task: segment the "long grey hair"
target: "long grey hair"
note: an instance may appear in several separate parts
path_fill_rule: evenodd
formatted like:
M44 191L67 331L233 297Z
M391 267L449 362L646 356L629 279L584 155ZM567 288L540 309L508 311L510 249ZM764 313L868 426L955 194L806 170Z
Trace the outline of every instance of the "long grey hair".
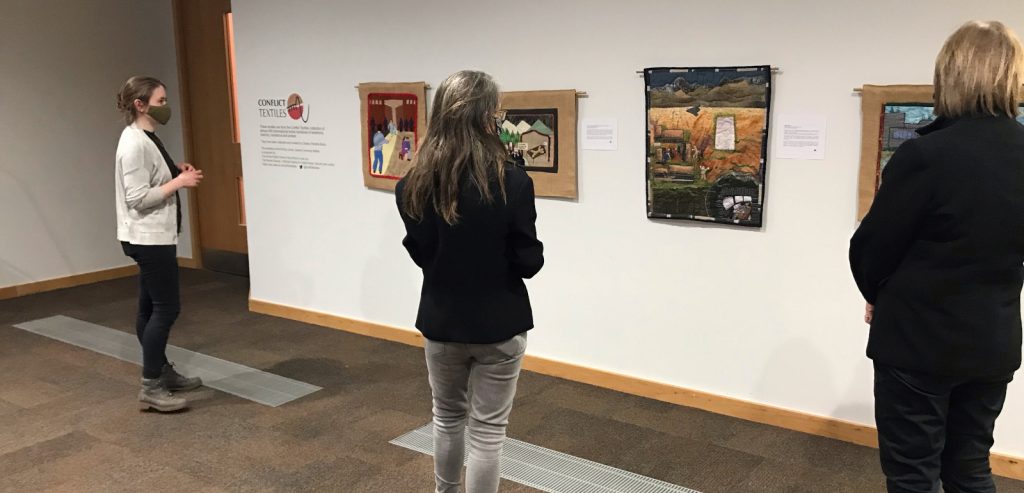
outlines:
M472 185L476 187L486 203L493 203L492 180L496 180L502 199L506 200L504 168L507 152L498 135L495 119L499 104L499 89L492 77L483 72L466 70L452 74L437 88L428 127L412 168L407 177L402 199L404 212L413 219L422 219L428 205L451 226L458 222L458 204L460 180L467 173Z

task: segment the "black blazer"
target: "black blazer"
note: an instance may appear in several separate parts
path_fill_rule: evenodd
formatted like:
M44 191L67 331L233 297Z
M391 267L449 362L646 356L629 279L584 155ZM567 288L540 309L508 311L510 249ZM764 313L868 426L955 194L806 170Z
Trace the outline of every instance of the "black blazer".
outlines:
M466 178L461 182L458 209L460 217L456 226L450 226L429 207L421 221L416 221L402 212L402 196L406 180L399 181L396 190L397 204L407 232L403 243L413 260L423 271L423 282L416 326L426 338L434 341L484 344L504 341L533 327L532 308L523 278L532 278L544 266L543 245L537 238L535 200L533 182L523 169L507 165L506 174L507 203L503 202L496 181L492 185L494 203L486 205L477 189Z
M881 185L871 209L850 241L850 262L855 280L866 301L876 306L868 344L868 356L883 364L938 375L975 377L1002 376L1020 368L1022 336L1020 300L1024 269L1024 126L1007 117L968 117L951 121L940 119L919 131L921 137L901 144L884 170Z

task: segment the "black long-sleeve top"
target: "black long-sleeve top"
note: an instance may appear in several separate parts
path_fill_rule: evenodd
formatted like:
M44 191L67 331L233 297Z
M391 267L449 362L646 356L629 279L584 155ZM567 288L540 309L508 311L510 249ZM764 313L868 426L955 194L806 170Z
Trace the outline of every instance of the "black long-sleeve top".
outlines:
M1020 297L1024 275L1024 127L1009 117L980 116L938 121L918 131L922 137L901 144L883 171L882 183L869 212L851 240L849 258L854 278L866 301L875 305L868 346L868 356L886 365L938 375L965 376L995 376L1010 373L1020 367L1022 338Z
M416 326L426 338L436 341L482 344L504 341L533 327L532 307L524 281L538 273L544 263L543 245L537 238L535 200L533 182L523 169L507 165L505 172L507 202L503 201L495 179L492 185L493 202L488 204L468 179L463 179L460 188L458 208L459 220L454 226L448 224L429 206L419 222L402 212L402 197L406 180L399 181L396 191L397 204L407 232L403 244L416 264L422 269L424 275Z

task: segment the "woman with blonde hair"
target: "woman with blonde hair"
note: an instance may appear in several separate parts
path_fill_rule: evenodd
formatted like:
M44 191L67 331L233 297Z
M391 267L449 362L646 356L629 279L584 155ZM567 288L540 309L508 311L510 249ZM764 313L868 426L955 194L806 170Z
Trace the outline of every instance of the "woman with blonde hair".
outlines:
M499 109L499 90L490 75L474 71L463 71L450 75L436 90L429 126L411 172L397 184L396 199L407 233L403 243L413 260L423 271L423 283L416 326L425 336L425 355L433 401L436 487L439 493L458 493L465 454L464 437L468 433L469 454L466 477L467 493L495 493L499 483L499 462L526 343L526 332L533 327L532 310L524 279L533 277L543 266L543 244L537 239L533 182L522 168L510 162L497 128L503 118Z
M881 185L871 209L851 240L850 259L853 275L868 304L865 319L871 325L867 352L875 364L875 410L882 466L890 492L937 492L940 486L947 492L995 492L989 461L995 422L1003 407L1007 386L1021 363L1021 292L1024 276L1024 126L1017 122L1024 83L1024 49L1015 34L999 22L973 22L964 25L947 40L936 59L935 80L935 122L917 131L921 136L900 146L884 170Z

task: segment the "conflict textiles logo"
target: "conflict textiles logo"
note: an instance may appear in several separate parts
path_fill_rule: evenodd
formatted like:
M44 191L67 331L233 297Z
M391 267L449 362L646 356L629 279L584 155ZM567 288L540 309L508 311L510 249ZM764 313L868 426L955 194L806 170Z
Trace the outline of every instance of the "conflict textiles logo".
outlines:
M293 120L300 120L305 123L309 121L309 105L304 102L301 96L297 93L293 93L286 99L259 99L258 102L260 116L264 118L289 118Z

